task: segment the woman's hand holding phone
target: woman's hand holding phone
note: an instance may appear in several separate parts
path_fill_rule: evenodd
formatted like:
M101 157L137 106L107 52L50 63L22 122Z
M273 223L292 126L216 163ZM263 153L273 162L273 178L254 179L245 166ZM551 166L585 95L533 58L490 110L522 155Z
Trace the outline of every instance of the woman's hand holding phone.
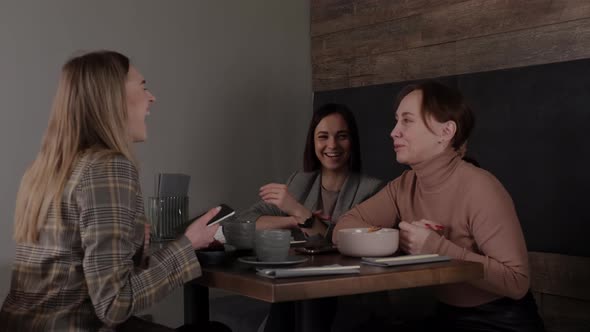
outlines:
M207 247L210 244L214 241L214 236L220 226L219 223L209 226L207 225L210 220L218 214L222 207L217 207L212 209L211 209L188 226L185 232L185 236L190 240L192 246L195 250Z

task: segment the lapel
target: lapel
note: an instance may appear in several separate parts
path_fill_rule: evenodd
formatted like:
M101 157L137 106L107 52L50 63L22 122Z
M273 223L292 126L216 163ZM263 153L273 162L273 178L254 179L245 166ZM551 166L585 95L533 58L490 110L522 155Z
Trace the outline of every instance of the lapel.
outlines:
M307 196L303 205L308 209L313 212L317 210L317 204L320 192L321 184L321 172L317 172L316 176L312 179L312 184L308 192Z
M347 179L343 185L338 197L336 204L334 208L332 219L334 221L340 216L346 212L353 207L353 203L356 196L360 181L360 175L356 173L350 173Z

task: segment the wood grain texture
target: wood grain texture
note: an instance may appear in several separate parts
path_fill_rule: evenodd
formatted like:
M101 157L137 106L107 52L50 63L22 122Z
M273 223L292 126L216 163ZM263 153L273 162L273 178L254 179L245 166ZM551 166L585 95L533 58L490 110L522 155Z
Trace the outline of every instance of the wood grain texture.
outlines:
M590 18L575 21L506 33L457 41L453 42L346 60L339 60L337 67L330 63L313 65L314 73L314 91L340 89L348 77L348 87L354 87L428 78L541 64L581 59L590 57ZM315 73L330 73L325 75ZM339 83L333 85L333 81Z
M327 0L312 2L312 61L314 91L329 90L484 71L580 59L590 57L589 27L590 11L590 1L566 0L540 0L520 1L498 0L436 1Z
M590 272L590 257L571 256L551 253L535 252L529 252L529 261L531 273L531 288L535 297L539 311L543 318L547 332L558 332L590 331L590 326Z
M527 29L590 17L590 2L567 0L532 0L525 2L498 0L462 1L448 6L423 8L424 12L399 19L327 35L322 35L312 38L312 62L323 63L332 61L385 53L443 43L519 30Z
M457 261L446 262L389 268L362 265L360 274L356 275L313 277L301 278L271 279L257 276L252 268L248 268L240 264L236 264L230 268L203 267L203 276L195 281L204 286L218 288L238 294L269 302L277 302L366 293L387 290L391 290L436 285L481 279L483 275L483 266L478 263ZM333 264L352 265L359 264L359 259L344 257L338 254L314 256L313 260L303 265L318 266Z
M554 296L562 296L580 300L590 301L590 257L584 257L563 255L550 253L529 252L529 261L532 279L531 280L531 287L533 291Z
M318 36L393 20L419 14L427 10L434 8L445 7L457 3L464 2L467 0L355 0L311 0L311 36Z
M541 314L543 318L547 332L586 332L590 330L590 301L578 300L566 297L543 294L542 299Z

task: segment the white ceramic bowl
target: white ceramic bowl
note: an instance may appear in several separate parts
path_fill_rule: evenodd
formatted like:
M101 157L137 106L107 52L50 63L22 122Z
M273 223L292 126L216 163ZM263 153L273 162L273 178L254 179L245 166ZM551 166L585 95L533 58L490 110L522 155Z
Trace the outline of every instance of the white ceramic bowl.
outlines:
M338 231L337 246L341 254L349 256L360 257L373 257L388 256L397 251L399 242L399 231L396 229L384 228L377 231L369 232L369 228L352 228L350 229L343 229Z

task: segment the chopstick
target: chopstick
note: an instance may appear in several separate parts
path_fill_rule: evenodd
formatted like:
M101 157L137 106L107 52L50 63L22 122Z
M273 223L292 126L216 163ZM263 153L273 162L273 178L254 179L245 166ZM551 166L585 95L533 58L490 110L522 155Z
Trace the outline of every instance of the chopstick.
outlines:
M383 228L378 226L372 226L374 227L370 227L367 231L367 233L375 232L380 230Z
M436 224L433 224L425 223L426 227L436 231L441 231L445 229L445 226Z

